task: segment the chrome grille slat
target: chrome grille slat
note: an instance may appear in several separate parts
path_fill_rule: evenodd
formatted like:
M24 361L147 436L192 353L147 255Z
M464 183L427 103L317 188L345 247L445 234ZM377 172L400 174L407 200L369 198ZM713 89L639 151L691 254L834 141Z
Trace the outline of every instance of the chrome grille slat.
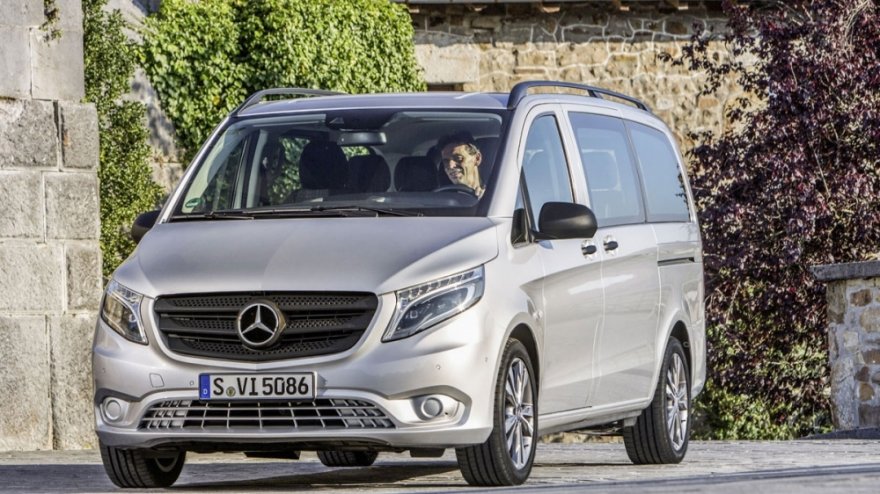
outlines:
M385 413L375 405L364 400L322 399L309 402L250 401L242 402L212 402L180 400L159 402L150 407L141 419L139 428L144 430L251 429L258 431L270 430L276 432L282 429L388 429L396 427Z
M154 304L160 333L171 351L181 354L244 361L268 361L330 354L344 351L355 345L371 322L378 304L377 296L369 293L300 293L267 292L263 293L231 293L160 296ZM236 330L236 320L241 309L257 299L271 299L283 312L288 322L279 341L273 347L257 350L242 345Z

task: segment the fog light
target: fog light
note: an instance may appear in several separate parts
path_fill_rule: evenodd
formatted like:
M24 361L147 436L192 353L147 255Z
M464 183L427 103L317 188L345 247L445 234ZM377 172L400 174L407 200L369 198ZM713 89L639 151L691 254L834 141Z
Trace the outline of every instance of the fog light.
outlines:
M429 418L434 418L440 415L443 411L443 404L437 398L433 397L429 397L422 402L421 406L421 410L424 415Z
M412 402L415 411L419 418L424 421L431 420L441 420L450 418L456 416L459 410L461 403L451 397L440 394L426 395L414 398Z
M118 422L124 417L128 407L128 403L112 397L104 400L102 404L102 412L105 418L109 422Z

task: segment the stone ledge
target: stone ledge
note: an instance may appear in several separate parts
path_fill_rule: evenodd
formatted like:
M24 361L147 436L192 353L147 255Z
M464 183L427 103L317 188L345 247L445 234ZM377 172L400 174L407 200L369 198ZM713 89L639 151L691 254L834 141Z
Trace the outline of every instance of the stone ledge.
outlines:
M880 277L880 261L864 261L859 262L832 264L814 266L809 268L817 280L825 282L841 280Z

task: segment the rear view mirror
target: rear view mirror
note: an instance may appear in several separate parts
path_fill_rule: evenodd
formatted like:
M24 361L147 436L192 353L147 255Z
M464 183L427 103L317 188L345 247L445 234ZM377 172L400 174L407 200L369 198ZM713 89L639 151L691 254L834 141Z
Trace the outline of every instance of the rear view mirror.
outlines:
M131 237L137 244L143 237L154 225L161 211L162 210L155 210L153 211L146 212L137 216L131 230Z
M563 202L548 202L542 206L539 217L539 232L534 236L539 239L593 238L598 228L595 215L588 207L579 204Z
M387 143L387 136L382 132L357 131L353 132L341 132L337 139L337 144L341 146L375 146L382 145Z

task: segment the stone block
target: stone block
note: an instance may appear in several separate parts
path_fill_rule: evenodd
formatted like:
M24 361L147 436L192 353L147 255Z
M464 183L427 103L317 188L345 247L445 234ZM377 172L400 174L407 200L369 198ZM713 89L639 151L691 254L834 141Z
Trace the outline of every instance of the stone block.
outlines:
M859 422L858 427L864 428L865 427L876 427L880 426L880 406L871 404L861 404L859 407Z
M862 352L862 356L864 363L874 365L880 364L880 349L873 349Z
M3 15L0 19L0 25L22 27L35 27L41 25L44 21L44 3L34 0L3 0L2 5ZM8 47L4 45L0 45L7 49Z
M0 99L0 168L57 167L58 138L53 105L49 102Z
M15 26L0 26L0 50L0 74L4 74L0 79L0 96L21 99L29 97L31 84L30 55L28 42L29 38L29 32L27 28Z
M680 20L669 20L665 22L664 30L667 34L675 36L685 36L690 34L690 27Z
M856 381L863 382L868 382L871 374L869 366L863 366L854 377Z
M431 83L461 83L477 81L479 74L479 50L470 45L463 44L440 47L432 45L416 45L415 52L419 65L423 68L426 82Z
M96 311L99 305L102 291L101 252L96 243L93 247L75 244L68 244L66 250L67 300L68 310L87 310Z
M871 381L876 384L880 384L880 371L876 372L875 371L871 377Z
M847 354L851 354L857 352L860 347L860 342L859 333L855 331L845 331L842 335L842 345L844 350Z
M576 24L563 27L561 31L561 40L566 42L581 43L599 42L604 45L603 35L604 31L603 26L597 25L592 25Z
M60 246L41 244L28 241L8 241L0 244L0 308L0 312L41 311L51 311L60 312L63 308L63 255Z
M872 385L867 383L863 382L859 384L859 398L861 402L873 400L874 396L874 391Z
M81 4L81 0L54 0L55 4L59 11L60 16L57 27L63 31L67 30L82 31L83 27L83 17Z
M639 56L635 54L625 53L615 53L610 56L607 66L607 70L610 77L621 78L629 78L637 74L639 65Z
M848 358L832 360L831 373L831 386L830 397L832 412L832 418L835 429L842 430L857 428L859 416L855 398L855 382L852 377L854 373L853 361Z
M46 40L41 30L33 30L30 35L30 41L32 49L32 96L36 99L71 101L80 101L84 96L84 81L83 36L82 31L70 28L62 30L59 38L52 40Z
M531 50L527 51L518 51L516 55L516 63L518 66L551 68L556 66L556 55L555 51L543 50Z
M0 370L0 382L6 399L0 401L0 451L19 450L35 450L52 449L52 427L51 422L49 345L45 318L41 316L14 317L0 316ZM4 283L0 277L0 286ZM5 292L0 288L0 295Z
M91 173L47 173L45 177L48 234L48 238L65 239L97 239L99 234L98 184L96 175Z
M96 168L98 164L100 151L99 147L98 118L94 104L82 104L69 102L59 103L60 108L61 130L61 139L63 155L63 166L67 168L90 169Z
M880 332L880 307L869 307L863 311L859 317L859 323L865 332L875 333Z
M860 307L868 305L872 299L872 294L870 289L862 289L857 291L850 294L849 300L851 305Z
M43 204L42 183L41 174L36 171L0 171L0 237L7 238L43 238L44 234L43 218L45 209Z
M78 316L58 316L49 318L49 331L51 339L52 374L51 398L54 427L54 447L58 449L72 449L93 448L97 446L97 439L94 433L94 424L92 400L93 394L93 385L90 354L96 314Z
M829 282L826 287L827 311L827 316L830 323L835 324L843 324L847 308L847 300L845 294L846 290L844 282Z

